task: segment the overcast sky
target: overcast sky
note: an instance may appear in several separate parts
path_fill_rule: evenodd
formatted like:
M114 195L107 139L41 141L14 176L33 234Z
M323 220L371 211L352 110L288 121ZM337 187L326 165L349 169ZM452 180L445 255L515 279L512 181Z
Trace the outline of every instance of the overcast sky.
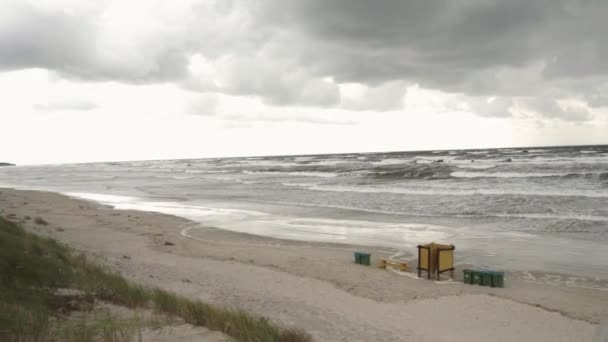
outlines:
M608 143L608 1L602 0L332 0L196 0L162 1L0 0L0 162L41 163L285 154L383 151L542 145Z

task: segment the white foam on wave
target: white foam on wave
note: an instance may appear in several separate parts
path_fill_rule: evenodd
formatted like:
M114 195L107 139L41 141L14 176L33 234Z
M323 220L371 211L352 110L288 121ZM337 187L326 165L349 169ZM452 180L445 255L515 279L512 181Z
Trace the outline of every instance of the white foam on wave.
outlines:
M420 241L426 241L449 242L455 231L447 227L429 224L409 223L395 223L376 221L339 219L314 217L305 218L277 215L268 215L260 217L243 217L235 219L228 219L220 218L216 220L212 217L207 217L200 221L229 230L251 234L303 241L312 241L403 248L405 246L412 248Z
M531 190L532 191L518 189L514 190L508 190L492 188L478 189L444 189L440 188L430 189L423 189L396 187L351 186L331 186L315 185L308 188L308 190L319 191L347 192L370 193L387 193L417 195L429 195L460 196L483 195L517 195L540 196L571 197L581 197L604 198L608 198L608 192L604 191L569 190L555 191Z
M287 182L283 182L285 183L281 183L281 185L289 187L303 187L305 188L310 187L316 185L315 183L299 183Z
M212 174L231 173L235 171L231 170L207 170L193 169L189 169L184 171L185 173L200 174Z
M290 161L267 160L248 160L243 163L243 164L251 166L262 166L283 167L291 167L300 165L299 163Z
M318 172L310 171L312 172L298 171L289 172L283 171L243 171L243 173L253 175L266 175L275 176L279 175L288 176L295 176L314 177L331 178L339 176L337 173L327 172Z
M78 198L96 202L109 205L118 205L126 203L134 203L140 200L136 197L130 196L117 195L93 193L69 192L68 191L65 195Z
M335 240L347 239L351 242L368 243L385 245L402 244L409 241L413 244L419 241L447 241L451 234L448 233L449 229L446 227L428 224L410 223L396 223L355 220L320 218L290 218L277 221L292 234L295 232L308 236L325 236L332 235L328 239Z
M535 173L531 172L529 173L507 172L495 172L491 173L481 172L471 172L457 171L451 173L450 176L458 178L523 178L546 177L550 177L565 176L573 173Z
M472 169L487 169L494 168L498 165L492 164L491 164L471 163L467 163L469 164L460 164L454 165L459 168Z
M375 161L370 164L377 166L380 165L394 165L407 163L411 161L411 159L406 159L390 158L386 158L388 159L383 159L379 161Z
M161 179L167 179L182 180L191 179L194 177L190 176L183 176L176 175L172 176L165 177L161 176L153 176L154 178Z
M537 219L549 219L572 220L591 221L608 222L608 217L603 216L585 215L576 215L542 214L528 213L526 214L493 214L490 216L503 217L528 218Z
M545 164L560 165L583 164L603 164L608 163L608 159L607 156L601 155L594 155L588 156L584 156L572 157L550 157L524 158L513 159L513 162L518 162L528 164Z
M234 209L220 208L174 202L160 201L151 201L144 198L129 196L93 193L68 192L64 194L69 196L92 201L111 206L116 209L123 210L136 210L161 213L179 216L195 220L199 219L203 217L218 216L227 217L225 216L242 217L263 216L268 214L259 211L239 209Z
M440 155L438 156L415 156L414 159L417 162L415 163L424 164L436 162L440 160L443 160L443 162L450 162L456 159L457 157L458 156L444 155Z

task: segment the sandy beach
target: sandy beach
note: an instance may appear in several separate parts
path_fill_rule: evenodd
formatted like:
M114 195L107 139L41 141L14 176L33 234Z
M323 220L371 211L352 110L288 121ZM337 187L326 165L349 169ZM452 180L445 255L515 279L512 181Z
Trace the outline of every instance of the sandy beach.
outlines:
M365 250L372 253L372 261L375 265L378 258L390 256L388 252L378 248L281 240L231 232L173 216L148 212L120 210L50 192L44 192L0 189L0 215L12 214L30 230L59 240L96 257L128 278L146 285L162 287L190 297L229 307L237 307L268 318L282 325L301 327L319 341L590 341L599 322L608 317L608 291L561 285L546 285L507 278L506 288L498 289L466 285L459 282L435 282L372 267L363 267L352 262L352 251ZM24 216L41 217L50 223L47 227L36 225Z

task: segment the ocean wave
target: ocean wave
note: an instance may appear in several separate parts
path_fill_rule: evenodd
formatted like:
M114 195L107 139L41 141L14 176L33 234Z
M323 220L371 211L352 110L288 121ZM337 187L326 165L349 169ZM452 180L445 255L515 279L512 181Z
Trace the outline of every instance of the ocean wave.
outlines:
M308 188L308 190L319 191L345 192L366 193L389 193L398 194L417 195L434 196L438 195L445 196L461 196L484 195L496 195L537 196L560 197L578 197L601 198L608 198L608 191L584 190L572 190L552 191L532 190L515 189L511 190L493 189L488 188L484 189L420 189L393 187L353 186L341 186L319 185L315 185Z
M113 205L127 203L132 203L140 200L139 197L119 195L92 193L70 192L66 192L65 195L86 200L97 202L104 204L108 204Z
M343 160L329 159L327 160L314 160L301 162L300 164L296 164L296 166L298 165L319 166L334 166L342 164L347 164L350 162ZM284 166L282 165L276 165L279 166Z
M559 177L568 176L568 173L535 173L531 172L529 173L507 172L496 172L492 173L480 172L475 172L458 171L450 173L450 176L457 178L523 178L546 177Z
M545 164L560 165L583 164L604 164L608 163L608 159L607 156L601 155L594 155L592 156L564 157L534 157L529 159L527 158L513 158L513 162L518 162L528 164Z
M264 175L275 176L279 175L288 176L293 176L314 177L331 178L336 177L340 174L336 173L330 172L316 172L294 171L247 171L247 170L242 173L253 175Z
M402 164L410 162L411 160L402 159L392 158L386 158L388 159L384 159L377 161L373 161L372 164L375 165L391 165Z
M451 155L447 155L429 156L418 155L413 158L417 164L418 163L422 164L425 163L430 163L437 162L440 160L443 162L449 162L454 160L458 158L459 157Z
M479 217L519 218L538 219L571 220L598 222L608 222L608 217L604 216L584 215L535 214L535 213L510 214L486 212L476 212L446 213L435 213L407 212L386 210L371 208L365 208L354 206L324 204L302 203L286 201L277 201L257 200L253 202L286 205L290 205L306 207L325 208L329 208L364 212L381 214L420 217L443 217L447 216L460 218ZM522 232L515 232L502 232L509 234L522 234ZM526 236L530 236L528 233Z
M468 163L470 164L466 164L454 165L458 168L475 169L489 169L494 168L498 165L492 164L482 164Z
M187 169L189 170L185 170L184 173L199 174L219 174L230 173L234 173L237 171L233 170L203 170L191 169Z
M551 219L568 220L591 221L597 221L608 222L608 217L604 216L584 215L571 215L549 214L526 213L516 214L500 214L496 213L494 214L490 214L491 216L500 217L526 218L539 219ZM563 231L567 231L567 229L563 229Z
M306 188L317 185L318 184L308 183L297 183L289 182L285 182L280 184L283 186L292 187L297 187Z
M191 179L194 177L192 176L185 176L173 175L175 176L170 176L166 177L162 176L153 176L154 178L161 179L166 179L183 180Z
M263 159L261 160L248 160L242 165L253 166L262 166L283 167L291 167L300 165L300 163L299 162L295 162L284 160L273 160Z
M398 179L442 179L449 178L449 175L452 170L451 167L442 163L424 163L426 164L411 163L406 166L400 165L389 165L376 167L371 170L371 173L367 173L368 177L385 180Z
M475 172L457 171L451 173L450 176L457 178L528 178L549 177L572 178L577 178L581 177L590 178L596 178L600 180L608 179L608 172L602 173L596 173L590 172L584 173L578 173L574 172L570 173L546 173L524 172L495 172L491 173L481 172Z

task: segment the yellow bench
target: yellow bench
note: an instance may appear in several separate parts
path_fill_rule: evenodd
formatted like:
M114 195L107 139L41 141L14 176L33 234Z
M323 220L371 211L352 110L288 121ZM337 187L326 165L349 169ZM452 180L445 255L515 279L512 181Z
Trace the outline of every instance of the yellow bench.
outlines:
M381 260L380 258L379 268L384 269L385 269L389 266L397 268L398 267L401 272L405 272L408 270L408 266L407 262L399 261L395 261L384 258L382 258Z

